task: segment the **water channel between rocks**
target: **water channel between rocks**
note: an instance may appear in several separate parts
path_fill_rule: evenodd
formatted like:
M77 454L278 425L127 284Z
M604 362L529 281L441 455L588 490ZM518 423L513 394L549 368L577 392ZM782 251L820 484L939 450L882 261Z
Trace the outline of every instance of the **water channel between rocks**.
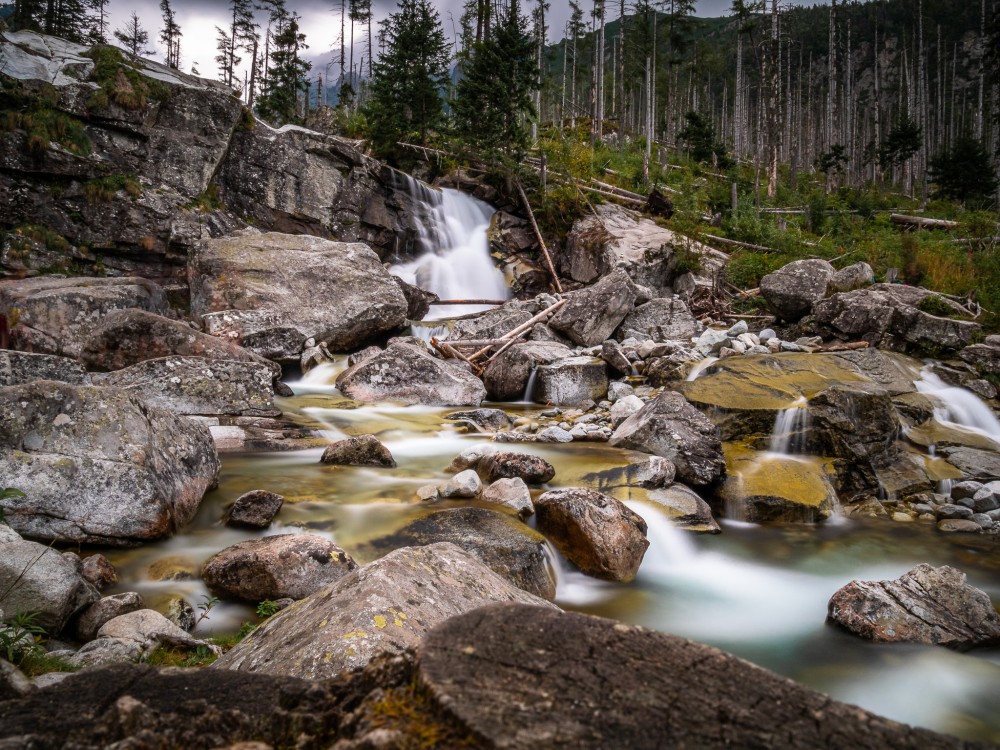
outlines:
M895 578L919 563L951 564L967 574L970 582L1000 602L1000 546L981 536L940 534L933 524L835 517L823 524L766 526L723 520L721 535L699 535L678 529L640 488L602 486L595 474L628 465L637 455L601 443L575 442L566 444L509 444L504 449L536 453L552 463L557 473L544 489L582 485L597 487L621 499L646 520L650 544L636 580L628 585L605 583L582 575L550 550L559 606L637 624L715 645L833 696L894 719L967 738L1000 742L1000 649L959 653L936 647L869 644L824 623L828 599L848 581ZM198 576L201 564L217 550L260 534L221 526L223 507L244 492L260 488L283 495L287 501L267 534L307 531L327 536L362 564L389 552L393 545L372 545L415 519L463 502L421 503L415 496L417 488L449 479L444 469L461 450L489 440L488 436L467 433L444 417L455 408L358 404L342 396L332 385L342 365L323 365L293 387L295 395L275 402L289 417L332 438L372 433L390 449L398 464L393 470L320 465L321 449L267 454L223 455L219 487L205 497L195 521L174 538L137 549L106 552L122 574L117 591L138 590L153 607L178 594L196 606L208 595ZM454 191L425 195L428 227L417 240L432 251L392 271L447 298L504 299L510 294L489 261L485 233L491 209ZM797 460L793 436L806 429L806 408L791 408L779 414L775 440L753 471L776 471L771 460ZM230 633L256 618L252 607L220 602L198 626L197 634ZM514 416L534 417L546 407L521 402L496 405ZM436 307L428 318L459 315L482 308ZM426 337L445 330L434 324L422 330ZM713 363L693 369L691 380ZM924 377L924 390L940 386ZM414 182L415 195L429 190Z

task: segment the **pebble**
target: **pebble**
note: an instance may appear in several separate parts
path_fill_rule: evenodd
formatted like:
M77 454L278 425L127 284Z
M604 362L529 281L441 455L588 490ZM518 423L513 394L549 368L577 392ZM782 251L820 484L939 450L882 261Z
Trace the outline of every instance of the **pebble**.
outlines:
M776 338L777 334L773 329L769 328L765 328L757 334L760 343L765 343L769 340Z

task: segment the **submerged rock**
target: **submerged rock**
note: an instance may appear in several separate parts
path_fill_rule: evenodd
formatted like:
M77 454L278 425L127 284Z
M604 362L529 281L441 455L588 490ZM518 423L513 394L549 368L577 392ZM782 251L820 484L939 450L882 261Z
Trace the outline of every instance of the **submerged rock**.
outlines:
M306 597L341 578L357 567L353 559L344 551L325 538L312 534L283 534L250 540L233 545L213 555L202 567L201 576L209 590L221 597L255 603L268 599L275 600L287 597L298 599Z
M43 382L0 389L0 481L0 487L22 488L27 497L1 500L8 523L20 533L37 539L127 546L168 536L192 520L206 490L216 484L220 466L210 433L203 425L151 406L128 393L114 389Z
M221 520L226 526L261 529L269 527L283 505L285 498L278 494L262 490L253 490L239 496L226 510Z
M346 395L354 399L367 402L391 401L414 404L465 406L478 406L486 396L486 390L480 380L460 365L451 361L437 359L423 349L408 343L391 343L385 351L346 370L337 377L337 387Z
M334 442L325 449L319 463L334 465L359 466L373 466L387 468L394 468L396 463L390 451L372 434L367 434L348 438Z
M443 542L451 542L477 558L494 572L515 586L537 596L550 600L555 597L556 585L549 570L544 536L507 514L482 508L457 508L437 512L417 520L388 536L374 541L373 546L378 548L406 546L415 547Z
M339 675L344 669L362 669L379 653L398 654L418 644L430 628L452 616L495 602L519 602L552 607L549 603L512 585L467 552L450 543L443 542L421 547L399 549L349 574L327 588L272 617L213 664L213 668L288 675L317 679Z
M615 498L587 488L576 487L549 491L540 496L535 504L538 527L565 557L587 575L606 580L626 582L634 579L649 543L646 538L647 525L643 519Z
M203 316L210 334L230 337L249 350L270 359L297 360L308 337L326 343L333 352L351 350L384 333L403 326L407 309L406 299L376 254L365 245L334 242L310 236L246 232L223 238L206 240L196 246L189 259L188 271L191 288L191 314Z
M665 391L619 425L609 441L613 446L646 452L669 459L675 465L678 478L692 485L705 485L716 481L724 472L725 462L717 428L678 392Z
M856 635L875 642L910 642L945 646L957 649L1000 643L1000 618L986 593L967 584L965 574L949 566L935 567L922 563L895 580L873 582L853 581L837 591L829 602L828 613L831 620Z

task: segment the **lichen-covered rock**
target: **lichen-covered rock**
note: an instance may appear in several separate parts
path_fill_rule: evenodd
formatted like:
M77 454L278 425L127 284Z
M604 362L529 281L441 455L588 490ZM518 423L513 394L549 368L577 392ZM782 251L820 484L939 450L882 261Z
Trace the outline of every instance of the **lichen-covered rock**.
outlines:
M365 245L335 242L307 236L246 232L227 237L203 241L192 251L188 265L192 314L203 316L210 334L230 337L249 350L270 359L297 360L307 338L324 341L332 351L347 351L404 324L408 303L396 283L382 265L377 255ZM309 304L308 300L323 300L322 304Z
M575 405L589 400L597 402L605 398L607 394L609 381L605 361L589 357L572 357L537 366L535 386L532 393L526 395L531 399L539 403L561 405Z
M57 552L41 544L25 540L0 541L0 609L8 619L19 613L38 613L35 623L51 634L58 634L73 616L100 598L100 594L95 587L81 577L75 565Z
M396 463L390 451L372 433L350 437L336 441L328 446L324 451L319 462L324 464L354 466L373 466L387 468L395 467Z
M455 321L448 336L449 340L472 339L490 339L499 338L525 323L533 316L520 302L510 302L502 306L489 310L472 318Z
M827 288L827 294L852 291L870 286L874 279L874 272L870 265L862 260L837 271L830 279Z
M555 474L555 469L550 463L540 457L530 454L514 452L493 452L482 456L476 461L475 468L490 482L494 482L500 479L519 477L528 484L540 484L551 480Z
M568 302L554 313L548 323L551 328L564 334L579 345L587 347L597 345L608 339L634 307L637 295L635 285L623 269L615 269L592 286L567 294Z
M768 306L779 318L791 322L795 322L809 313L815 303L826 296L829 283L836 272L832 265L824 259L805 259L791 262L773 273L765 275L760 281L760 292Z
M190 356L171 356L158 359L145 360L120 370L93 376L94 384L122 390L133 394L149 405L178 414L213 416L223 415L267 417L281 416L281 411L274 406L273 372L270 363L235 359L215 360Z
M526 388L530 381L532 373L541 365L572 357L574 352L563 344L551 341L532 341L513 345L493 359L483 372L483 381L490 399L501 401L521 400L525 398Z
M254 363L268 367L276 377L280 375L280 367L239 346L231 340L209 335L194 329L188 324L138 309L126 309L109 312L93 329L84 344L81 358L91 370L106 371L119 370L149 360L171 357L192 357L213 360L236 360Z
M475 557L497 574L517 587L542 598L551 600L555 597L556 585L550 572L545 550L545 539L541 534L507 514L483 508L471 507L442 510L412 522L396 532L373 542L376 549L423 546L443 542L453 543Z
M253 490L239 496L233 504L226 509L222 521L226 525L236 527L261 529L268 528L284 503L284 497L278 494L262 490Z
M587 488L575 487L549 491L539 497L535 505L538 528L566 558L587 575L607 580L626 582L634 579L649 543L646 538L647 524L641 517L615 498Z
M140 278L77 278L38 277L34 278L0 281L0 314L5 315L10 329L11 348L78 358L82 354L83 348L92 331L105 315L117 309L137 308L165 315L168 308L165 292L156 283Z
M9 524L25 536L46 540L116 545L130 545L169 536L192 520L206 490L216 484L220 466L210 432L202 424L150 406L131 394L115 389L42 382L0 389L0 486L22 489L27 497L1 500Z
M675 465L678 477L690 485L705 485L716 481L724 472L725 462L717 428L678 392L665 391L619 425L610 439L610 445L650 453L669 459Z
M967 584L965 574L949 566L935 567L922 563L893 581L853 581L837 591L830 600L828 608L829 618L855 635L876 642L912 642L963 649L975 646L1000 643L1000 617L986 593Z
M73 359L51 355L21 352L5 349L0 351L0 387L27 383L39 380L50 380L78 384L89 384L90 380L82 363Z
M631 338L641 341L649 340L663 342L679 340L688 341L701 333L704 327L692 314L689 307L680 297L672 296L654 299L637 307L625 317L615 334L620 341Z
M504 580L471 554L450 543L444 542L420 547L399 549L350 573L327 588L273 616L213 664L213 668L298 676L314 679L337 676L344 670L361 669L380 653L398 654L419 643L429 629L452 616L495 602L521 602L544 606L554 606Z
M275 600L287 597L301 599L310 595L341 578L357 567L350 555L325 538L312 534L283 534L244 541L228 547L209 558L202 567L201 576L210 591L223 598L257 603L266 599Z
M337 387L346 395L354 399L367 402L392 401L411 404L466 406L478 406L486 396L486 389L478 378L462 366L451 361L438 359L423 349L405 342L393 343L383 352L344 371L337 379Z

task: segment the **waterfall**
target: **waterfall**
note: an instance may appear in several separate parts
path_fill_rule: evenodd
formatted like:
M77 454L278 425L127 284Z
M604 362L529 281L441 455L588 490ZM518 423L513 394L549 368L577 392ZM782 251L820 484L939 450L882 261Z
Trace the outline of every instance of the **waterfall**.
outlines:
M416 259L391 266L390 272L405 281L436 294L442 299L509 299L510 292L500 271L495 266L490 255L487 232L494 210L487 204L453 189L435 190L407 175L401 175L416 206L417 245L422 252ZM424 320L456 317L492 308L481 305L441 305L432 307Z
M809 412L806 398L803 396L788 408L778 412L769 445L769 453L784 455L800 454L804 452L807 431L809 424Z
M685 379L687 381L694 381L707 369L720 359L716 356L711 356L695 364L691 369Z
M536 383L538 368L536 364L532 369L526 384L525 390L522 398L522 402L527 403L533 403L533 395Z
M925 367L921 372L921 378L914 383L917 391L932 397L941 405L934 412L935 419L945 425L956 426L979 433L1000 442L1000 422L990 407L972 392L964 388L949 386L938 376Z

